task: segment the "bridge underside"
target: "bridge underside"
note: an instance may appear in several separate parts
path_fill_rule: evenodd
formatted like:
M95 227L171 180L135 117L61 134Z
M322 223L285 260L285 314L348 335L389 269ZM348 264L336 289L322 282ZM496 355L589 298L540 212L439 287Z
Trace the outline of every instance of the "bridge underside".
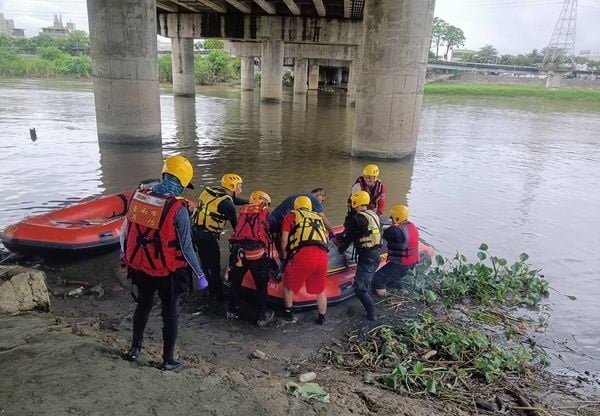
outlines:
M160 114L156 50L156 33L172 39L173 86L175 95L193 96L195 92L193 38L216 38L234 41L230 50L241 57L242 89L253 90L255 56L261 59L261 98L266 101L280 101L282 96L282 75L284 58L294 58L294 93L302 94L318 85L319 65L334 66L341 65L350 69L347 77L350 103L356 98L356 111L352 155L373 157L396 158L407 156L415 151L435 0L141 0L133 1L111 0L87 0L91 37L98 133L100 141L121 143L160 142ZM335 75L340 83L343 75L341 68Z
M157 13L178 13L182 14L193 13L212 14L216 13L230 16L240 14L260 16L260 15L281 16L298 16L310 18L318 17L332 19L353 19L362 20L365 0L246 0L164 0L156 1Z

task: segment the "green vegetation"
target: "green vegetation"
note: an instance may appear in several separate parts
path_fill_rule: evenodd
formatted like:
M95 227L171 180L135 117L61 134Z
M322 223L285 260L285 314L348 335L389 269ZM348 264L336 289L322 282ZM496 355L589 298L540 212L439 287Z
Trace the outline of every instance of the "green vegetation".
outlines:
M503 84L458 84L430 83L425 85L425 93L433 95L466 96L510 97L529 97L556 100L581 101L600 102L600 90L596 89L590 89L566 88L555 90L547 89L541 86L527 86Z
M53 77L57 76L78 77L91 77L91 59L89 55L89 40L84 31L74 31L64 38L54 39L44 35L40 35L32 38L12 38L0 34L0 77Z
M0 77L41 77L45 78L62 76L69 77L91 77L92 71L89 37L84 31L74 31L64 38L52 38L45 35L41 35L31 38L16 38L0 35ZM240 79L240 59L231 56L223 50L224 41L220 40L208 40L203 43L205 48L211 50L207 56L195 56L194 68L197 84L206 84L235 81ZM158 74L160 82L172 82L172 59L170 54L160 56L158 60Z
M207 56L194 56L194 72L196 83L204 85L207 84L229 82L240 79L240 58L230 56L226 51L215 49L210 51ZM172 82L172 58L170 54L159 56L158 62L159 78L160 82Z
M383 388L413 394L427 394L469 405L493 406L493 397L500 392L509 390L516 397L523 394L516 386L512 392L510 379L528 380L535 368L541 368L549 363L548 357L529 334L533 330L543 330L547 325L548 311L546 306L539 306L548 295L548 283L528 262L528 255L524 253L511 265L506 259L491 255L486 244L482 244L477 253L478 262L471 263L460 253L450 260L438 255L434 260L428 259L412 271L405 279L402 294L392 293L380 304L391 313L382 319L382 324L371 329L352 331L345 342L324 350L325 358L331 363L362 375L365 382L377 384ZM537 307L538 319L532 319L532 312L525 314L519 310L520 306ZM419 310L410 317L397 315L398 310L411 310L407 305Z

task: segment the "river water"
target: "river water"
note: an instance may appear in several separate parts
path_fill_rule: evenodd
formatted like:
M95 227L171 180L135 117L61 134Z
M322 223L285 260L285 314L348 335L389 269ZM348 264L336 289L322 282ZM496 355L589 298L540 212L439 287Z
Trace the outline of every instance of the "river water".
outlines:
M488 243L491 253L512 260L525 251L533 264L541 269L552 285L550 326L542 343L552 349L555 370L600 370L600 257L597 250L600 245L600 105L503 98L456 98L425 96L417 152L413 160L377 161L388 188L388 204L407 203L424 239L443 255L452 256L458 249L473 261L480 242ZM92 84L60 81L0 81L0 190L0 228L31 214L41 213L91 195L106 194L134 188L140 179L158 177L164 156L181 151L195 166L194 184L216 184L223 173L236 172L244 177L245 197L254 189L265 189L276 203L289 194L324 186L327 190L326 213L335 222L343 221L349 188L368 161L349 157L355 108L345 106L345 96L335 93L294 97L288 93L281 105L261 104L259 94L224 87L199 89L196 98L174 98L166 88L161 96L163 147L146 148L97 144ZM112 254L61 266L72 278L94 281L111 279L117 256ZM28 129L36 127L38 140L30 141ZM198 197L200 185L188 197Z

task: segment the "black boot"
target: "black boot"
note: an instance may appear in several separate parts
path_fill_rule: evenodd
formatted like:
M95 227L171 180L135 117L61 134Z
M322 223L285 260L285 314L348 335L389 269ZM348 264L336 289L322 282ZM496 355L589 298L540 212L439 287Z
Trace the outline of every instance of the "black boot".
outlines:
M125 355L125 358L129 361L137 361L138 358L141 352L141 347L137 346L132 346L129 350Z
M173 371L178 369L182 367L182 363L174 360L175 359L170 359L172 360L165 360L161 369L164 371Z

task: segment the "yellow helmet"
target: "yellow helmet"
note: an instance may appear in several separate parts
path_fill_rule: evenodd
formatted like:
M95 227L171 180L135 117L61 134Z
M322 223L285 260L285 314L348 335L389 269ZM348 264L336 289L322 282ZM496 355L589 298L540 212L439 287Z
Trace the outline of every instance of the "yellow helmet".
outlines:
M371 176L376 178L377 179L379 175L379 168L377 165L373 164L368 164L370 165L366 165L363 169L363 176Z
M268 205L272 204L271 203L271 198L266 192L258 190L251 193L249 198L249 202L252 204L256 204L265 203Z
M398 224L403 222L407 220L409 217L409 208L404 205L399 204L394 206L393 206L390 211L390 216L394 224Z
M232 173L228 173L223 176L221 180L221 185L225 188L233 192L235 192L238 184L242 184L243 182L242 178L238 174Z
M192 189L195 188L191 182L193 175L193 168L191 164L188 159L181 155L174 155L169 157L165 160L163 165L162 174L168 173L176 177L180 182L182 186Z
M312 211L312 202L310 198L306 196L302 195L297 197L294 201L294 209L297 210L304 209L310 211Z
M368 206L370 202L370 197L368 193L364 191L360 190L352 193L350 197L351 204L352 208L355 208L362 205Z

